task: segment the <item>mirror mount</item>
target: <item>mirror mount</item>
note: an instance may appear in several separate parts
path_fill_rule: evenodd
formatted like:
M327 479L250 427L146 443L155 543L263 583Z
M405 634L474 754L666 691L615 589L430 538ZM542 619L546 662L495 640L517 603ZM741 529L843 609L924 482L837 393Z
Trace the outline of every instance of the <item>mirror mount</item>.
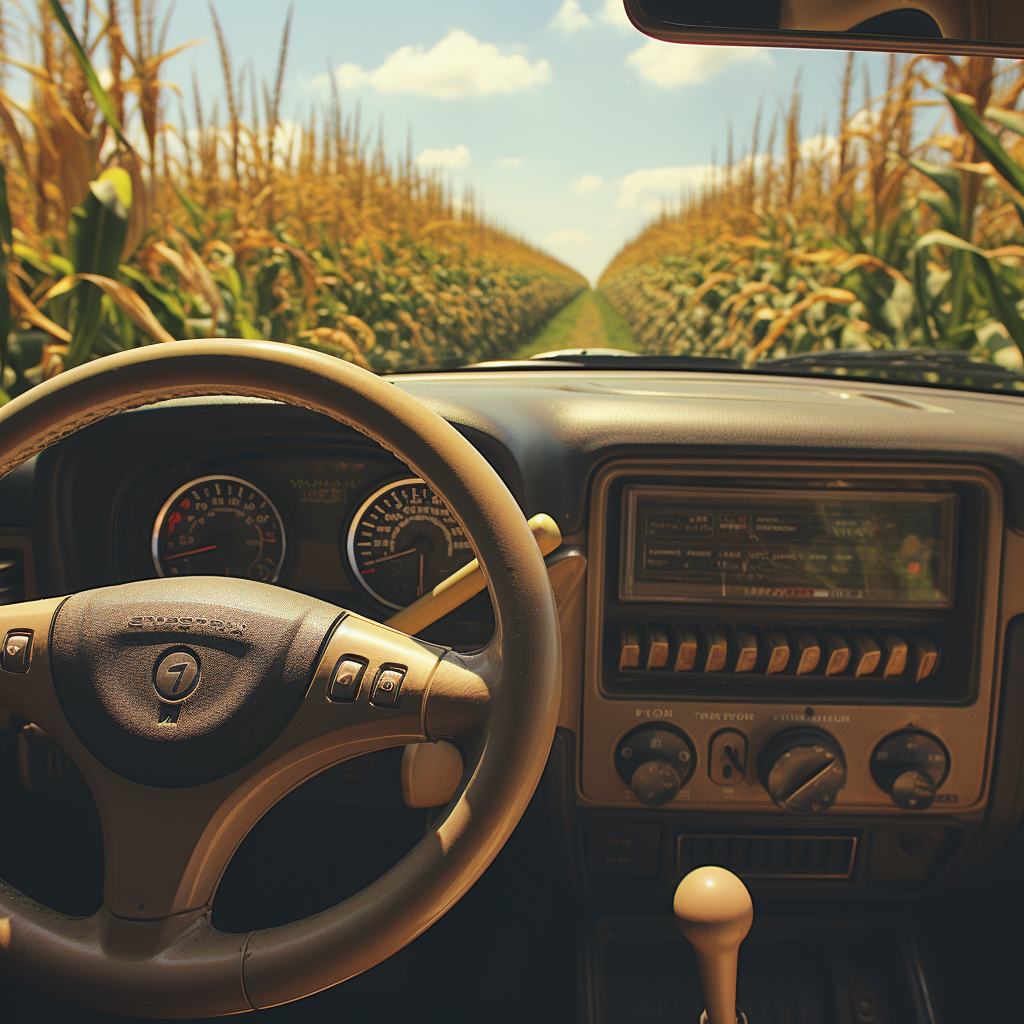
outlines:
M1019 0L624 0L625 10L632 24L644 34L667 41L719 45L773 46L924 53L974 54L1024 58L1024 4Z

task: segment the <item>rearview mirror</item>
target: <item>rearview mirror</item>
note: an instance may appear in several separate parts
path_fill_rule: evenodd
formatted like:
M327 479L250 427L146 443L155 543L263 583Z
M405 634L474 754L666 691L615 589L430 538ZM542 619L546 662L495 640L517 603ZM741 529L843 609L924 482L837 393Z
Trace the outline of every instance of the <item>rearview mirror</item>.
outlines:
M1015 57L1024 56L1024 3L1020 0L624 0L628 17L639 30L656 38L675 42L904 51L920 53L982 54Z

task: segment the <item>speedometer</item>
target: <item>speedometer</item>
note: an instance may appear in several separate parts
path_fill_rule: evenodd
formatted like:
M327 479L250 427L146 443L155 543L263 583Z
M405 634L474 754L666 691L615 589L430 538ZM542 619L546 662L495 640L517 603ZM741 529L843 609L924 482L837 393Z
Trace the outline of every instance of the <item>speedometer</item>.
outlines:
M443 500L420 478L408 478L391 483L373 492L358 509L348 530L347 547L349 562L356 577L373 597L385 606L396 609L404 608L472 559L474 554L463 530Z
M269 498L255 486L237 477L216 475L198 478L178 488L166 501L159 514L152 533L152 553L155 566L161 576L192 575L214 575L247 578L271 583L276 581L284 559L285 534L279 513Z

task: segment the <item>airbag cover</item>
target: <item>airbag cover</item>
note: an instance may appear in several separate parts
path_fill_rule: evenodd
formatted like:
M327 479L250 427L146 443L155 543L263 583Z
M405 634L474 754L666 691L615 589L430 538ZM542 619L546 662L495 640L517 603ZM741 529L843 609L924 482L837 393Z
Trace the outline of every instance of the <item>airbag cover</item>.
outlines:
M341 611L325 602L254 581L204 577L144 581L83 592L69 598L56 613L51 636L51 669L57 694L69 722L90 752L115 772L134 781L155 786L191 786L224 774L252 758L280 731L307 690L319 651ZM188 651L200 665L198 682L180 705L164 700L153 681L166 652Z

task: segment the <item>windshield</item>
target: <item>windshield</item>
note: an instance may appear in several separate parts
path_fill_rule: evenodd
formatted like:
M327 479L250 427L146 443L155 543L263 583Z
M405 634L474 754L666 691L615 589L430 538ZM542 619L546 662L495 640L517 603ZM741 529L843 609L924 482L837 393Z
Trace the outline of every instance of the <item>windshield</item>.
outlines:
M31 1L2 7L0 230L8 296L0 296L0 402L54 373L124 347L203 337L262 338L314 348L381 373L459 368L490 361L695 368L697 356L734 370L805 372L1024 392L1024 113L1018 112L1024 66L1005 60L675 45L647 39L628 24L620 0L529 0L513 5L396 1L388 5L280 0L181 4Z

